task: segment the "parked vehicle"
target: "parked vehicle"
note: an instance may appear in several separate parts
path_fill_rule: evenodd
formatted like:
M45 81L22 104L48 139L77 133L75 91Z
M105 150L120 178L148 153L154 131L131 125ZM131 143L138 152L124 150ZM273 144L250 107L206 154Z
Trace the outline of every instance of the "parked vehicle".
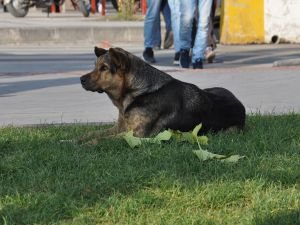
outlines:
M13 16L18 17L24 17L26 16L28 12L30 7L45 8L49 8L54 3L59 6L63 4L65 0L57 0L59 1L53 0L4 0L4 4L6 8ZM88 17L90 12L90 7L89 2L87 3L83 0L71 0L71 2L74 8L77 9L82 12L82 13L84 17Z

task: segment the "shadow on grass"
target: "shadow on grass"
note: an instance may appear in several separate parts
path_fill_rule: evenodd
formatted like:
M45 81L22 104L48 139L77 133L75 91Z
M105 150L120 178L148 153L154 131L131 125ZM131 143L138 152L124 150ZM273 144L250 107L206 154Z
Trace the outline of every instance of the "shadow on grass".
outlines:
M300 211L298 210L292 210L294 211L290 211L286 212L286 211L274 213L261 217L263 218L255 219L254 225L279 225L286 224L295 225L300 224Z
M299 175L296 169L300 161L292 159L297 156L299 148L297 132L300 117L296 115L278 117L252 118L247 121L247 128L245 133L219 134L209 137L210 142L209 151L222 154L234 154L247 155L246 159L236 164L225 164L218 162L199 162L193 153L191 145L179 143L173 141L164 145L145 145L140 148L130 149L123 140L104 140L96 146L82 146L69 143L60 143L59 140L77 138L91 128L78 126L70 127L26 128L20 129L7 128L1 131L3 135L0 140L0 188L0 217L9 224L49 224L78 217L82 209L90 207L100 203L104 206L109 207L109 199L113 196L131 196L141 190L152 188L168 189L178 182L186 190L192 189L198 185L214 184L215 181L243 182L247 180L263 179L266 183L277 183L281 185L294 186L297 182ZM272 221L270 216L270 220L264 218L258 221ZM232 189L226 190L230 193Z

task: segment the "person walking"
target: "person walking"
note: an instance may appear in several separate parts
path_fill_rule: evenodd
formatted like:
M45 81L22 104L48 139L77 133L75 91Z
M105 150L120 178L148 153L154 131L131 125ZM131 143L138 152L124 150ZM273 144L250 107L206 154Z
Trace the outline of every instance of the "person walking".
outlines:
M163 18L165 22L165 26L166 30L163 44L163 48L166 49L170 48L173 44L173 37L171 21L171 13L169 5L167 1L168 0L162 0L160 10L163 16ZM153 42L153 46L154 50L160 50L161 48L161 25L160 16L157 16L159 17L155 20L156 22L155 26L156 28L154 31Z
M211 11L209 26L208 33L208 37L207 46L205 51L205 55L204 57L206 62L209 63L213 63L214 60L216 56L216 54L215 50L217 47L216 39L214 31L214 22L215 14L218 2L218 0L213 0Z
M204 55L207 45L208 32L209 24L212 2L214 0L181 0L180 3L180 64L181 68L189 68L191 60L189 55L191 47L192 39L192 30L193 20L195 17L195 11L197 14L197 29L194 44L192 50L192 61L193 69L203 69L203 59Z
M168 0L168 2L171 12L171 23L173 32L173 36L175 52L173 64L175 65L179 65L180 49L181 45L180 47L180 2L177 0Z
M156 61L154 57L154 55L153 48L158 46L158 44L160 48L160 35L161 37L160 28L160 15L161 7L169 7L167 2L166 1L168 0L147 0L147 11L144 22L144 45L145 49L143 53L143 58L146 62L151 63L155 63ZM165 48L169 48L170 46L168 38L173 38L173 35L171 33L171 28L170 19L170 9L166 9L167 10L169 11L165 16L169 17L165 19L166 23L166 28L167 28L164 46ZM162 11L166 10L164 9L162 9Z

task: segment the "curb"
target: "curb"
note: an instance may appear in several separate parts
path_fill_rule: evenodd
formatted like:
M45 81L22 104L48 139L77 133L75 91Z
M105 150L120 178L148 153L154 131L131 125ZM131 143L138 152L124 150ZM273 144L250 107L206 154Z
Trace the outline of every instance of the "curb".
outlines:
M117 26L111 26L113 27L104 26L90 27L92 26L82 27L46 27L8 28L0 28L0 44L38 44L61 43L72 43L77 44L81 43L90 44L100 43L104 41L113 42L143 42L143 26L125 26L121 23Z
M295 58L297 59L280 60L276 61L273 63L273 67L277 67L292 66L300 66L300 58Z

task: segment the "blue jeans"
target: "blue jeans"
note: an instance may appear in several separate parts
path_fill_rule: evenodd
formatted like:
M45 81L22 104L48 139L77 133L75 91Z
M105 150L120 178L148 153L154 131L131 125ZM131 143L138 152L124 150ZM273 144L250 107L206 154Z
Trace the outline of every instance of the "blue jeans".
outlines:
M172 30L171 19L171 13L170 8L168 4L167 0L163 0L161 1L165 3L162 3L161 5L161 9L160 9L163 15L163 16L165 23L166 31L169 32ZM154 46L160 46L161 44L161 29L160 15L159 15L156 22L157 23L156 27L159 29L155 29L154 34Z
M169 33L172 29L171 20L171 13L169 5L167 0L162 0L161 11L163 15L165 23L167 33L168 31Z
M144 22L144 44L145 48L151 48L154 46L159 45L160 47L161 41L161 37L160 16L160 11L162 10L166 25L166 30L169 31L171 30L171 22L170 9L167 3L163 8L161 8L162 2L164 0L147 0L147 11Z
M154 44L158 44L156 43L155 42L155 36L159 36L157 35L158 34L154 35L156 30L159 29L160 31L160 27L161 26L157 27L159 23L160 20L159 19L160 14L161 2L163 0L147 0L147 12L144 21L144 47L147 48L153 48Z
M171 12L171 21L173 33L174 42L175 52L179 52L181 47L180 42L180 2L177 0L168 0L168 2Z
M208 31L212 2L212 0L198 0L198 5L196 0L181 0L180 3L181 12L180 21L180 41L181 49L191 49L191 41L192 23L197 11L198 18L197 27L197 31L194 45L192 51L192 63L195 63L198 59L203 59L205 51L207 44Z

